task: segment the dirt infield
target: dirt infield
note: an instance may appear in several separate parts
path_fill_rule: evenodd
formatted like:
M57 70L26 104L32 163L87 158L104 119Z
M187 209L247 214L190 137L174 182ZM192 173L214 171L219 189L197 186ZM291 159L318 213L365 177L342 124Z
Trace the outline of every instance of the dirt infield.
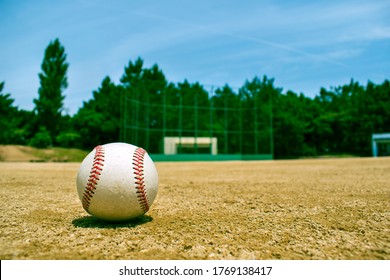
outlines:
M76 192L75 178L80 163L0 163L0 195L1 199L0 259L390 259L390 158L330 159L250 162L170 163L156 163L160 179L158 195L150 210L146 215L131 222L116 224L102 222L88 215L83 209Z

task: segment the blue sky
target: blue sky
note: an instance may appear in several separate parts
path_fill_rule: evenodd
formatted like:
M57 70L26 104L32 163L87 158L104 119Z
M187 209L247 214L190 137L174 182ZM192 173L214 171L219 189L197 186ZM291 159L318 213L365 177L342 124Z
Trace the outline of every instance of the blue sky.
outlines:
M312 97L318 94L321 87L328 88L349 83L351 78L365 85L368 80L379 84L390 77L390 0L358 0L316 1L310 0L288 1L220 1L208 0L186 1L173 0L163 1L152 0L104 1L54 1L0 0L0 81L5 81L4 93L11 93L15 105L22 109L34 109L33 99L38 97L39 80L38 76L45 48L57 37L65 48L69 64L68 77L69 87L64 91L66 112L74 114L99 86L107 74L117 84L129 61L141 57L147 67L157 64L163 71L168 81L177 83L186 79L190 82L199 82L204 85L240 87L246 80L265 75L275 79L276 86Z

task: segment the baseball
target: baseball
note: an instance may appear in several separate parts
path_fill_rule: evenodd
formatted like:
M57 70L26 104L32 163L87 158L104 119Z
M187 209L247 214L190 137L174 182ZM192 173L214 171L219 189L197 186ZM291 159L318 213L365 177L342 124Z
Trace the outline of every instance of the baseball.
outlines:
M110 221L125 221L145 214L149 209L157 194L158 184L158 174L155 166L152 160L144 149L125 143L111 143L98 146L89 153L82 162L77 175L77 191L83 207L88 213L100 219Z

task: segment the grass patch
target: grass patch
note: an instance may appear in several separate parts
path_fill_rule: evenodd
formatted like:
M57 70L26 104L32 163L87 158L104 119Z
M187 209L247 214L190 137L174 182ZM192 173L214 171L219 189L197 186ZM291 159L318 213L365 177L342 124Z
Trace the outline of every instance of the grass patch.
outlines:
M54 148L41 149L35 148L31 149L31 155L39 159L35 160L32 161L39 162L81 162L86 156L89 152L83 150L72 148L68 148L52 147Z

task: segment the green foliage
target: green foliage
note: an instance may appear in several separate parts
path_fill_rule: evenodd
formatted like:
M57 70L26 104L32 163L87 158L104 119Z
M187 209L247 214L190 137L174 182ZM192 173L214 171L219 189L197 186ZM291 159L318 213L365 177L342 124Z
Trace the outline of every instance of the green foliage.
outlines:
M79 134L79 136L81 147L89 149L101 144L118 141L120 129L120 102L122 87L118 86L111 82L110 78L106 77L102 82L101 87L97 90L93 92L93 99L83 103L83 106L74 117L74 125Z
M158 139L162 137L161 133L151 132L148 128L164 130L163 115L165 113L161 105L164 99L169 93L174 93L168 85L165 77L162 71L155 64L150 68L145 68L142 59L138 58L135 62L129 61L128 66L124 68L124 73L120 80L122 84L121 86L122 90L122 121L131 123L131 127L121 131L121 139L147 148L148 150L157 151L159 147L159 141L150 141L150 139ZM140 131L140 133L132 133L136 130Z
M65 147L69 148L74 147L78 147L81 139L80 133L72 131L67 131L65 132L61 132L56 138L56 144L57 142L60 147Z
M66 61L66 56L64 47L60 43L58 39L56 39L50 43L44 52L44 58L41 67L42 71L39 75L40 83L40 87L38 91L38 98L34 100L35 106L35 110L37 113L37 126L45 127L49 134L53 143L61 128L59 126L62 117L63 103L65 97L62 93L68 86L66 73L69 65Z
M18 110L18 108L12 105L14 101L11 97L10 93L3 94L2 92L4 88L4 81L0 85L0 144L26 144L27 139L30 137L31 123L34 119L34 114L31 112L23 110Z
M390 129L390 115L389 111L390 105L390 94L389 81L386 80L382 85L375 85L369 81L365 87L352 80L349 84L333 88L329 90L322 88L319 95L314 101L322 106L322 114L317 119L318 125L322 123L322 130L318 131L321 150L320 152L335 154L347 153L362 156L367 156L371 155L371 135L374 133L388 132Z
M240 136L237 132L241 130L240 122L242 117L241 114L240 97L227 84L221 88L215 89L215 95L211 99L215 111L213 117L213 131L217 131L215 135L220 140L218 143L218 150L226 154L231 153L238 153L242 151L241 141Z
M38 148L46 148L51 146L52 144L52 142L50 134L46 129L45 127L40 127L39 131L32 137L29 143L30 146Z
M144 147L151 153L161 153L160 142L164 136L210 136L218 138L218 152L231 154L238 153L249 154L274 152L275 158L289 158L344 154L363 156L371 156L371 134L390 131L390 82L386 79L381 85L368 81L366 87L353 80L348 84L327 89L322 88L314 99L291 91L282 94L282 88L275 87L274 80L264 76L245 81L242 87L234 90L228 85L215 89L211 95L200 83L191 83L186 80L180 83L168 83L163 72L156 64L147 68L141 58L129 62L125 68L119 84L114 84L108 76L104 78L99 88L92 92L92 98L84 103L74 116L63 115L64 90L68 87L67 74L68 65L64 48L56 38L46 49L39 76L40 85L34 111L20 110L14 106L10 93L3 93L4 82L0 83L0 144L28 144L35 147L43 148L55 145L63 147L75 147L89 150L97 145L121 140Z
M208 97L208 93L204 89L199 83L190 84L186 79L183 83L178 83L178 87L179 99L181 103L182 109L182 122L181 126L182 130L182 136L208 136L209 130L210 130L209 126L210 114L209 110L210 106ZM199 135L193 135L197 133L198 131Z
M274 108L273 104L274 100L278 98L282 91L282 88L275 88L274 83L274 79L270 79L265 76L261 79L255 77L250 81L246 81L243 87L239 88L239 94L242 110L242 125L244 133L241 153L248 154L262 154L271 153L273 149L271 137L273 133L271 124L273 123Z
M12 123L12 116L16 114L14 113L18 110L12 105L14 101L11 97L9 93L3 94L2 92L4 88L4 82L0 82L0 117L1 115L0 122L0 143L9 144L7 143L12 143L12 139L14 138L14 133Z

